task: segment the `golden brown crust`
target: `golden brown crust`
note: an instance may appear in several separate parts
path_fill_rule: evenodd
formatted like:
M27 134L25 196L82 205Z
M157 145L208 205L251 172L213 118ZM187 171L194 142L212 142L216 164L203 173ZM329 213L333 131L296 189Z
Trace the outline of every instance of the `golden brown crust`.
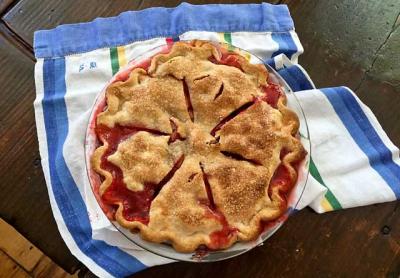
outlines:
M210 130L233 111L247 103L251 102L254 98L262 93L258 88L257 83L253 82L252 79L238 69L230 66L220 65L212 70L208 71L205 76L188 76L187 80L189 89L192 93L192 103L194 108L194 118L203 124L204 128Z
M217 206L225 216L229 224L239 230L238 236L240 240L249 240L253 239L258 235L260 222L262 220L268 220L275 219L282 213L280 207L280 199L270 199L267 193L269 182L274 172L263 166L257 166L245 161L239 161L223 157L222 156L205 163L205 172L208 176L215 202Z
M178 158L169 152L168 147L168 136L156 136L144 131L140 131L118 145L116 152L108 157L108 161L119 167L122 171L123 175L123 180L128 189L135 191L139 191L143 190L145 182L156 184L158 184L169 171L173 167L174 163ZM153 170L157 168L157 172Z
M93 154L91 158L91 164L94 170L104 178L104 180L101 184L99 188L99 195L103 195L104 191L109 187L112 181L112 177L111 173L101 168L101 161L104 154L108 147L108 146L107 142L103 142L104 145L97 148Z
M279 110L274 109L265 102L259 100L244 112L225 124L217 134L220 136L221 150L238 154L246 158L264 166L275 165L279 162L280 151L285 145L286 138L290 136L282 128L282 116Z
M251 240L258 236L261 222L275 219L282 215L285 202L279 185L269 189L273 175L282 164L294 182L298 175L292 164L302 159L305 153L300 141L294 136L298 133L299 122L295 113L286 107L284 94L280 97L274 108L262 99L268 75L264 66L251 64L242 56L235 54L236 67L219 63L223 53L211 43L199 41L175 43L168 54L160 54L153 57L148 72L142 69L134 69L127 80L113 83L106 89L107 109L97 116L97 124L113 128L120 126L139 127L143 129L120 142L114 153L106 160L121 169L126 187L133 192L141 192L147 184L161 184L152 201L149 211L148 222L130 221L123 216L124 203L120 202L114 218L123 226L133 230L138 229L144 239L155 242L170 242L177 251L191 252L202 244L215 249L212 236L224 229L225 221L234 232L220 248L226 248L238 240ZM109 146L105 139L103 145L96 149L92 157L93 169L104 178L99 192L102 196L112 182L112 174L101 167L101 160ZM184 157L182 163L176 164L180 157ZM236 115L234 111L242 111Z
M112 84L106 89L107 105L107 110L99 114L97 118L97 124L113 127L117 124L125 126L143 126L150 129L155 129L167 133L171 132L170 118L173 117L181 121L187 121L189 117L186 107L182 82L170 76L166 76L161 78L137 77L143 75L143 70L137 69L130 74L129 78L126 82L119 81ZM137 82L136 79L141 79L141 82Z

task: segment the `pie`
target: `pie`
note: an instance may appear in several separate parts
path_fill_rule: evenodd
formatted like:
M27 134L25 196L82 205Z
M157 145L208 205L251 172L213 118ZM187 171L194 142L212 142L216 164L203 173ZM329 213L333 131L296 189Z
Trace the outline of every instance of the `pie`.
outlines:
M255 240L260 234L264 223L275 220L284 214L287 208L287 198L297 179L297 165L304 158L306 153L298 137L299 122L296 114L286 107L286 98L279 85L268 82L268 72L264 66L252 64L241 54L229 50L224 46L205 41L175 42L162 53L118 76L106 89L106 99L95 118L95 131L99 144L91 158L92 168L101 178L97 194L108 209L108 214L122 226L140 234L144 240L159 243L169 243L179 252L192 252L201 246L213 250L229 248L234 242Z

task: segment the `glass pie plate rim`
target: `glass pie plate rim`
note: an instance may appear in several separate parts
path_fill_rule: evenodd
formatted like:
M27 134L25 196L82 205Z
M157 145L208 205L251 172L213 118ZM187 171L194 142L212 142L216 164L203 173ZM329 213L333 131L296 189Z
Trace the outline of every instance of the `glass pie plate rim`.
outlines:
M199 249L199 251L188 253L183 253L177 252L169 243L153 243L142 239L138 233L133 233L129 230L119 225L117 221L113 221L109 219L101 204L101 199L95 191L94 186L93 175L100 177L92 168L91 163L91 156L98 145L98 139L94 132L94 122L97 115L96 110L105 100L105 91L107 87L115 81L117 76L122 73L130 70L146 60L168 48L168 44L159 45L136 56L117 72L97 95L92 106L86 131L84 149L86 170L91 188L91 192L94 196L104 214L113 226L137 248L138 246L154 254L173 260L193 262L210 262L223 260L237 256L249 251L255 247L261 245L278 230L297 207L307 184L311 151L311 146L307 122L302 108L297 98L285 80L270 66L255 55L241 48L226 43L214 41L207 41L219 47L223 47L229 51L237 52L249 58L251 63L263 63L269 72L269 81L280 85L286 95L287 99L288 107L295 111L299 119L300 123L299 135L302 143L307 152L306 156L298 166L298 180L289 195L288 200L288 206L284 214L276 220L269 222L268 228L264 230L256 240L245 242L238 242L226 249L216 250L207 250Z

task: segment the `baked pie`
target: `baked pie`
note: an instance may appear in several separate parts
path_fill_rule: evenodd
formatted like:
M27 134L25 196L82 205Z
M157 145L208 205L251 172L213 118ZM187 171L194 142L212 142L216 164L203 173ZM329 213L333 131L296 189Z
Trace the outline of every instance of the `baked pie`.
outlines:
M149 60L118 76L115 81L106 88L106 100L95 117L95 132L100 143L91 158L92 168L101 176L101 183L97 190L102 203L109 208L108 214L122 226L139 233L143 239L156 243L168 242L179 252L191 252L203 245L212 250L228 248L235 242L254 240L260 235L264 223L279 218L287 209L287 198L297 179L296 165L304 158L306 153L297 136L299 124L296 114L286 107L286 99L279 85L268 82L268 72L264 66L252 64L239 53L229 51L226 47L205 41L174 42L164 53L155 55Z

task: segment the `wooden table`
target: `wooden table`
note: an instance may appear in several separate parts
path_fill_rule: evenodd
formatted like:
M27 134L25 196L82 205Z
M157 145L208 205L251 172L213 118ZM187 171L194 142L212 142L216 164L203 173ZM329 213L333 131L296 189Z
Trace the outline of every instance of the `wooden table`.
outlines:
M82 268L81 273L90 275L81 263L72 256L60 236L52 215L39 157L33 107L32 103L35 97L34 76L34 57L32 51L33 32L38 29L52 28L60 24L88 21L100 16L114 16L125 10L136 10L154 6L176 6L181 1L155 1L89 0L81 1L41 0L0 0L0 178L0 216L68 272L72 273ZM399 277L400 270L400 201L318 215L309 209L305 209L293 217L263 246L236 258L218 263L204 264L179 263L151 268L140 273L135 277L290 277L294 276L353 277ZM312 1L287 0L282 2L288 4L305 51L299 61L309 72L318 87L345 85L353 89L358 95L373 111L394 143L400 146L400 2L396 0L377 1L367 0L326 0ZM214 1L188 1L196 4L209 3Z

